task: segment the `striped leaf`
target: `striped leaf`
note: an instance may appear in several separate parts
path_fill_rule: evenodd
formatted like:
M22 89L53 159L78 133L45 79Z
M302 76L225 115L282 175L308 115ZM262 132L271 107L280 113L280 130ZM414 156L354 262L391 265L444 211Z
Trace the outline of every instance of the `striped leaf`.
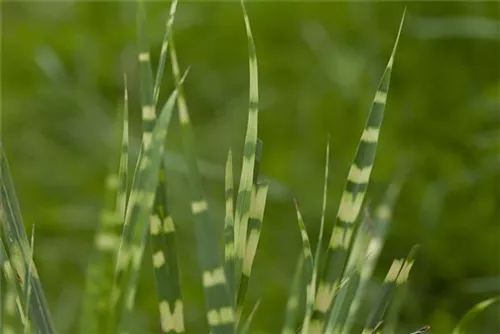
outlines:
M183 308L180 285L174 222L168 211L166 187L163 174L160 174L159 184L156 191L154 213L150 222L150 229L153 265L155 274L159 302L160 320L161 328L163 333L180 333L184 332Z
M305 278L307 283L306 288L306 302L305 315L302 324L302 333L309 333L309 326L312 313L314 305L314 295L315 285L313 271L313 261L312 252L306 228L304 222L297 203L295 200L295 205L296 209L298 222L301 235L302 245L303 249L304 267L304 272L303 274Z
M129 319L128 315L132 310L134 303L137 279L140 268L147 236L149 219L154 204L155 192L158 182L158 175L168 128L178 91L174 91L165 104L151 134L149 143L144 136L143 145L144 149L139 157L138 164L134 177L125 219L124 230L117 258L115 276L112 296L114 303L123 314L122 320ZM110 324L112 329L114 324Z
M4 235L7 242L7 250L10 256L9 259L14 271L21 281L21 286L24 287L26 274L26 268L31 267L30 280L30 287L32 295L30 299L29 312L30 318L33 323L33 329L38 333L55 333L55 331L48 307L38 275L36 267L30 255L31 253L30 246L24 228L19 206L10 174L8 163L2 144L0 142L0 167L1 171L0 184L0 219ZM23 290L23 296L28 292Z
M246 247L243 260L242 258L242 269L239 288L237 296L237 319L239 320L242 311L247 289L254 257L258 245L267 196L269 182L265 181L259 182L259 172L262 155L262 141L257 138L257 143L254 167L253 171L252 192L251 204L246 237Z
M292 334L296 333L296 325L298 321L298 315L300 311L299 307L300 305L301 292L303 275L304 257L302 251L298 258L295 270L293 277L292 286L290 290L286 306L284 325L283 324L282 334Z
M414 262L415 257L419 246L413 246L405 260L394 260L383 282L380 293L372 307L363 331L364 334L373 332L377 324L383 320L385 323L386 312L393 301L398 286L406 282Z
M245 297L247 291L253 263L258 245L259 240L262 227L262 224L269 184L266 180L254 186L250 215L249 216L247 237L245 255L243 260L242 275L237 298L238 314L241 314Z
M324 183L323 192L322 209L320 227L318 238L317 246L315 251L313 273L314 277L313 278L313 283L316 284L319 264L319 260L321 252L321 248L323 240L324 229L326 214L326 210L328 187L329 170L330 148L330 135L328 135L327 143L326 147L325 160ZM316 287L314 290L314 294L316 294Z
M177 89L179 93L177 100L182 136L182 142L188 165L188 176L191 195L191 209L195 223L195 229L198 247L197 246L199 264L202 271L202 282L205 294L207 320L212 334L234 332L235 326L235 314L232 300L229 293L229 289L222 261L217 243L216 233L208 211L208 206L202 185L202 182L196 159L193 129L191 124L186 101L184 97L182 84L180 80L180 72L175 49L173 35L171 35L170 50L172 69Z
M150 227L149 231L152 250L152 260L158 296L160 317L160 325L163 333L184 333L183 306L180 285L174 222L169 211L167 195L166 168L163 160L161 161L159 170L158 181L152 215L149 222ZM159 95L162 77L175 15L177 4L176 0L171 3L169 16L166 21L166 27L155 82L153 87L150 73L144 73L140 76L147 81L141 83L143 87L141 99L142 106L143 138L148 137L148 123L157 121L155 110ZM139 38L140 52L144 55L149 54L149 47L144 28L137 38ZM139 70L146 72L151 71L150 56L144 56ZM140 28L145 26L145 18L143 14L140 18ZM153 101L150 94L151 90L153 94Z
M357 290L353 299L349 304L350 305L348 315L343 330L346 332L350 332L357 316L358 311L368 283L373 273L385 241L386 234L392 215L394 205L399 195L402 180L396 180L398 181L390 185L380 205L377 206L375 210L375 215L372 226L373 230L373 234L371 239L368 244L367 255L361 269L360 280Z
M372 223L367 211L363 220L357 232L349 257L346 267L345 273L349 273L349 280L344 275L343 279L346 280L346 284L340 288L334 302L326 329L326 333L344 333L343 325L347 319L349 308L360 283L362 269L365 263L365 255L367 251L372 234L371 227Z
M25 326L27 322L25 309L22 304L19 291L22 291L20 286L18 290L18 285L16 280L14 271L8 258L7 252L1 239L0 240L0 266L6 279L6 283L3 286L7 288L1 292L5 295L0 300L4 300L1 308L2 312L2 326L4 334L13 334L21 331L21 327L19 325L19 318L22 325Z
M232 158L232 153L230 149L229 151L226 163L225 182L225 213L224 236L224 263L226 275L228 279L228 283L231 300L233 300L233 307L236 303L235 290L235 267L234 269L235 261L235 257L234 240L235 236L234 229L234 192Z
M127 200L129 147L128 120L128 93L126 76L124 76L124 101L122 125L121 151L118 174L112 173L107 177L105 188L105 205L101 212L96 234L94 238L94 248L86 272L86 277L82 316L80 323L80 332L104 332L107 319L107 312L109 308L109 297L113 282L114 266L120 241Z
M396 327L400 309L405 299L408 282L409 274L414 263L416 254L418 250L419 246L417 245L413 247L408 256L405 260L403 267L396 281L396 287L394 296L388 308L387 314L385 318L385 324L384 332L389 334L390 333L396 333Z
M121 221L124 219L126 211L127 202L128 180L129 158L129 128L128 121L129 117L128 104L128 97L127 78L124 74L124 104L122 130L121 151L119 164L118 179L117 200L116 205L117 211Z
M30 248L30 256L31 262L26 269L26 275L25 277L23 291L25 291L24 314L29 314L29 308L31 296L31 282L33 263L34 241L35 226L33 223L32 228ZM26 334L30 331L30 323L26 320L23 325L23 333Z
M408 279L409 273L413 265L414 261L415 254L419 246L415 246L412 250L412 255L407 258L404 263L403 268L396 281L396 286L395 293L393 299L388 308L387 313L385 320L384 333L391 334L396 333L396 328L399 314L406 295Z
M161 49L160 57L159 59L156 76L155 82L153 90L154 104L156 105L158 101L163 73L164 73L165 62L168 50L168 45L172 32L175 15L176 10L178 2L178 0L173 0L170 6L170 11L166 23L165 31Z
M390 268L385 278L375 304L372 306L371 311L368 318L364 328L362 334L367 334L372 333L377 331L377 328L381 326L381 319L382 319L388 304L393 295L398 275L402 268L403 264L403 260L396 259L392 263Z
M254 170L254 166L256 158L256 153L258 130L258 70L256 52L249 20L244 4L243 0L241 0L241 4L242 8L248 42L249 56L249 110L246 134L243 155L242 169L239 184L235 216L235 233L236 269L236 288L239 287L240 274L242 271L243 259L245 254L246 246L248 222L251 206L252 187Z
M359 143L353 163L350 168L345 187L341 198L336 221L331 235L324 268L317 292L311 332L316 333L320 332L324 325L325 318L331 309L334 293L337 289L342 275L356 222L363 203L375 159L380 129L382 124L395 54L404 19L404 13L391 55L374 98L373 104Z

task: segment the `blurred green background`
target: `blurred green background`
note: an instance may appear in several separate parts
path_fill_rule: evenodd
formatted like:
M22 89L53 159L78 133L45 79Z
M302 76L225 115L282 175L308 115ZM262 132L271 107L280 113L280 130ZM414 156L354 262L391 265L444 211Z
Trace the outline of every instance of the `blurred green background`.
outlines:
M249 2L247 7L253 29L259 65L260 111L260 138L265 142L261 172L272 181L261 240L254 266L247 306L262 298L253 331L274 333L280 329L295 260L301 247L292 198L298 198L314 246L319 227L325 143L330 132L331 156L326 230L331 231L343 185L379 80L389 56L403 10L407 6L406 22L397 53L381 139L368 199L375 204L404 162L413 167L404 186L376 275L379 283L394 257L403 257L414 243L422 245L410 278L410 290L402 310L401 327L410 330L429 323L435 333L449 333L460 316L475 303L500 292L500 10L498 2L410 2L406 3L336 2ZM136 139L139 133L138 83L135 42L135 4L131 2L13 2L2 3L2 136L27 228L36 223L35 257L57 328L62 334L75 331L86 265L103 198L104 179L109 168L117 169L118 127L124 72L128 75L131 96L132 132ZM223 165L230 146L241 157L247 116L248 84L247 44L239 1L211 2L180 2L175 23L176 46L182 67L191 66L185 90L193 121L212 215L222 229L223 215ZM177 121L175 117L168 139L170 194L179 237L183 292L186 300L187 329L197 333L206 330L194 243ZM136 326L143 332L158 332L156 302L150 259L146 257L138 299ZM169 5L166 1L148 2L150 41L156 65ZM499 308L491 309L477 319L476 333L500 333ZM160 100L174 87L168 66ZM379 285L374 282L365 307Z

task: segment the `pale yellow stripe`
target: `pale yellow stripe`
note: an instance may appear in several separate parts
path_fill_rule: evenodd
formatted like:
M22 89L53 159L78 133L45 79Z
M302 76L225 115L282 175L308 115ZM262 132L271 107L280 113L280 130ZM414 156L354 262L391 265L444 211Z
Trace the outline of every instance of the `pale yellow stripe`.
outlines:
M150 231L151 235L155 235L155 236L159 234L161 229L161 222L159 217L155 215L152 215L150 221Z
M377 91L374 100L374 102L382 104L385 104L386 102L387 97L387 93L381 91Z
M191 209L193 214L198 214L208 209L208 205L206 201L205 200L202 200L198 201L193 201L191 204Z
M161 322L162 331L167 333L171 331L180 332L184 332L183 313L183 304L181 300L176 300L173 312L171 312L171 308L167 301L164 300L159 303Z
M357 218L361 208L364 196L364 193L359 193L353 198L353 194L347 191L343 193L341 200L338 216L342 221L349 223L353 223Z
M149 105L146 105L142 106L142 117L143 119L148 121L155 120L156 118L155 110L154 106Z
M172 218L171 216L167 216L164 220L163 224L163 232L166 233L170 233L175 231L174 223Z
M152 139L152 133L148 132L144 132L146 133L143 133L143 139L144 147L147 151L151 145Z
M372 127L364 129L361 139L363 141L369 142L371 143L375 143L378 141L380 130L379 128L375 128Z
M255 230L251 230L246 245L246 249L244 257L243 266L243 273L249 276L251 272L252 263L255 257L259 239L259 232Z
M114 250L118 249L119 246L121 241L121 237L113 234L101 233L96 236L95 242L95 246L99 249L102 250Z
M212 271L206 270L203 274L202 280L203 282L203 286L206 287L211 287L219 284L223 284L226 282L224 270L221 266Z
M148 61L150 60L150 56L149 52L142 52L140 53L139 53L138 57L139 61L144 62Z
M349 171L348 178L348 180L355 183L360 184L368 183L370 178L370 175L372 170L372 166L366 167L361 169L356 166L357 165L352 165Z
M158 269L159 268L165 264L165 259L164 255L162 251L157 251L157 252L153 254L152 261L153 259L153 264L154 268Z

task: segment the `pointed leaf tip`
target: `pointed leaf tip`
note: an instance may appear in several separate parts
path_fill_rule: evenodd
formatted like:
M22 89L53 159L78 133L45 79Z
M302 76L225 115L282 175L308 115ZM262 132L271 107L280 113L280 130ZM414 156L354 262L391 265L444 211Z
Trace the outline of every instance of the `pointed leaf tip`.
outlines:
M405 7L400 23L397 35L393 48L388 66L388 67L392 67L392 66L397 48L399 41L400 36L403 29L403 27L405 19L406 11L406 7Z

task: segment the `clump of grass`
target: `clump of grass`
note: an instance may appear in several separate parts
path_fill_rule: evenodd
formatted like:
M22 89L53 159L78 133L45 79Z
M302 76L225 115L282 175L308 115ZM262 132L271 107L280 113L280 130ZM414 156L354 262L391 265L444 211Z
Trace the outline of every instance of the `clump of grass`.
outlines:
M142 122L142 143L130 186L129 183L128 85L125 79L121 148L118 172L110 175L106 183L106 200L94 241L94 252L88 265L80 326L81 333L129 333L132 329L130 321L145 248L149 240L158 299L159 325L163 333L181 333L185 332L184 315L176 247L175 224L170 214L163 155L170 122L176 105L182 132L183 150L187 161L191 210L195 226L199 265L202 271L201 283L204 289L206 321L212 333L248 333L260 302L255 304L246 320L240 319L262 228L269 182L258 177L263 145L258 136L258 70L256 50L249 18L241 1L249 52L249 108L242 167L237 195L235 191L232 151L227 154L225 186L224 257L220 254L217 236L204 192L195 152L195 140L183 87L184 80L174 45L173 25L178 1L173 0L170 10L156 74L153 74L145 25L146 17L143 1L138 1L138 60L140 75ZM378 88L347 178L335 223L326 252L321 249L326 218L329 148L327 141L322 210L317 249L312 250L306 225L296 201L295 206L302 245L284 315L283 333L351 333L358 316L359 307L379 256L403 180L398 176L372 214L366 205L362 221L358 223L375 159L396 51L404 19L404 13L392 52ZM0 241L0 261L6 281L6 294L1 294L6 317L0 317L0 325L6 333L33 330L39 333L56 333L33 260L33 240L28 242L3 149L1 145L1 209L2 237ZM363 334L396 332L399 309L404 302L406 286L417 250L415 245L404 259L394 259L362 330ZM175 89L157 114L160 87L168 54L170 58ZM495 298L476 305L459 323L454 333L464 333L463 328L478 312L499 299ZM413 333L429 332L429 326L424 326ZM305 290L305 301L300 298Z

